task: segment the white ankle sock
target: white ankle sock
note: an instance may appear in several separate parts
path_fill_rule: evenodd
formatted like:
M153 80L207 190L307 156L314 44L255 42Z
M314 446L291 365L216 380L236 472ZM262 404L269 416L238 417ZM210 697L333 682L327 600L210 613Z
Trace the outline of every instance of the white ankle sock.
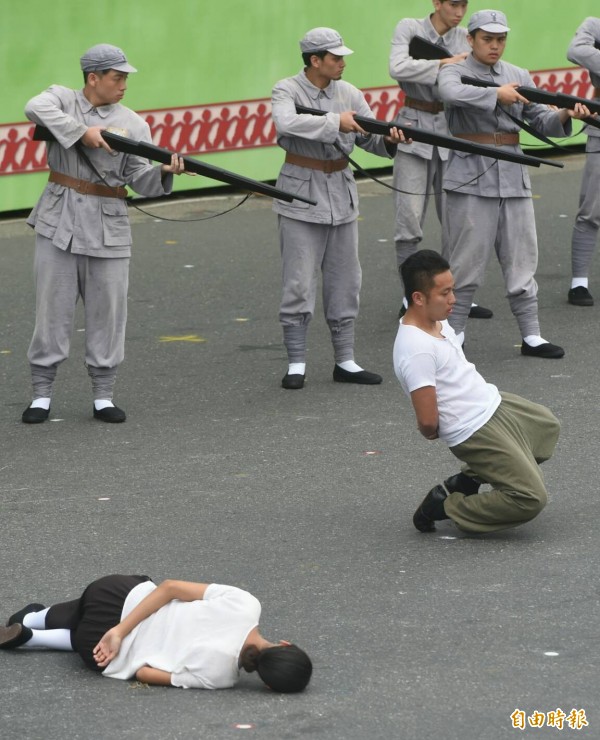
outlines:
M545 343L549 342L538 335L527 335L529 336L523 337L523 341L531 347L537 347Z
M94 402L94 406L97 411L100 411L105 408L110 407L114 407L114 403L109 399L95 399Z
M23 619L23 625L31 629L44 630L46 625L45 626L45 621L46 615L49 610L49 607L37 612L32 612L26 615Z
M346 361L336 364L341 368L349 372L359 372L364 369L353 361Z
M51 398L47 397L40 397L33 400L30 405L30 408L41 408L47 410L50 408Z
M571 283L571 289L578 287L584 287L587 289L589 285L589 281L587 277L573 277Z
M25 642L23 647L30 648L48 648L56 650L73 651L71 640L71 631L67 629L60 629L44 630L32 629L33 634L29 641Z
M289 363L288 374L292 375L296 374L305 375L306 363Z

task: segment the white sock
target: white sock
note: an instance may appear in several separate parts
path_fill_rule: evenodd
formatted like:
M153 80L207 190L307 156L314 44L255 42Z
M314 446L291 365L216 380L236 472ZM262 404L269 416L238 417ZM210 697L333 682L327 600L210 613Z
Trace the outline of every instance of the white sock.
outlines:
M73 651L70 637L72 632L67 629L62 629L42 630L32 629L33 634L29 641L25 642L23 647L30 648L48 648L56 650Z
M41 408L47 410L50 408L51 398L47 397L40 397L33 400L30 405L30 408Z
M359 372L364 369L353 361L355 360L346 361L339 363L335 363L340 367L345 370L352 373Z
M473 304L472 302L471 307L475 307L479 304L474 303Z
M105 408L110 407L114 407L114 403L109 399L95 399L94 402L94 406L97 411L100 411Z
M408 309L408 304L407 299L408 298L404 297L402 303L405 309Z
M292 375L296 374L305 375L306 363L289 363L288 374Z
M588 288L588 278L586 277L573 277L571 283L571 288L582 287Z
M40 630L44 630L46 626L45 623L46 615L49 610L49 607L37 612L32 612L28 614L24 617L22 622L24 626L33 629Z
M538 335L527 335L529 336L523 337L523 341L531 347L537 347L545 343L549 342Z

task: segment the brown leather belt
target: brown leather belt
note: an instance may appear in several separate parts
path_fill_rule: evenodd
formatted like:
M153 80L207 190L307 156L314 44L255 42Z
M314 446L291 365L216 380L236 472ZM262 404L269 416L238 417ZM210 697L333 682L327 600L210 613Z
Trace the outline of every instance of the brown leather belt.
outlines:
M406 96L403 104L411 108L418 110L436 114L442 112L444 109L444 104L440 101L427 101L416 99Z
M125 199L128 193L125 187L116 186L112 187L94 183L85 180L74 178L59 172L50 171L49 182L53 182L65 186L74 190L80 194Z
M285 162L295 165L321 171L328 174L345 169L348 165L348 160L344 158L332 160L322 160L303 156L286 152Z
M460 133L454 134L455 137L468 140L476 143L497 146L519 145L519 134L499 131L500 132L488 133Z

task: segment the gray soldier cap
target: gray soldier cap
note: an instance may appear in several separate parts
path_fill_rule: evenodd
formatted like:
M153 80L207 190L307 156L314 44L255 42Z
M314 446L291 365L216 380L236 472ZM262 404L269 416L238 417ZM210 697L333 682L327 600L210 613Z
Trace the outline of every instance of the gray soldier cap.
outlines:
M98 44L87 50L80 59L80 63L82 71L87 72L101 70L113 69L120 72L133 73L137 72L137 69L129 64L123 51L118 47L108 44Z
M343 40L339 33L333 29L325 27L317 27L307 32L300 42L301 53L312 53L326 51L338 56L346 56L354 52L343 44Z
M489 33L496 33L498 34L507 33L510 29L507 24L507 20L505 14L500 11L490 10L482 10L474 13L470 18L468 25L468 32L470 33L475 30L480 29Z

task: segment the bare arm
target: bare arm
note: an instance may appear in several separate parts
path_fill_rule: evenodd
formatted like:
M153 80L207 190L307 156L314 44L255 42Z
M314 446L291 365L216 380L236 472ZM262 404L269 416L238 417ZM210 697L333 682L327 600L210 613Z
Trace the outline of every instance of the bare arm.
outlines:
M433 440L438 438L438 428L439 420L436 390L434 386L426 386L411 392L411 399L415 412L420 433L429 440Z
M165 580L136 606L124 620L114 627L107 631L93 651L94 658L99 666L103 668L118 654L123 639L139 624L145 619L156 612L163 606L173 600L190 601L203 599L205 591L209 584L203 583L196 583L173 580Z
M171 686L171 673L158 669L153 668L149 666L142 666L136 673L136 679L141 682L153 685Z

